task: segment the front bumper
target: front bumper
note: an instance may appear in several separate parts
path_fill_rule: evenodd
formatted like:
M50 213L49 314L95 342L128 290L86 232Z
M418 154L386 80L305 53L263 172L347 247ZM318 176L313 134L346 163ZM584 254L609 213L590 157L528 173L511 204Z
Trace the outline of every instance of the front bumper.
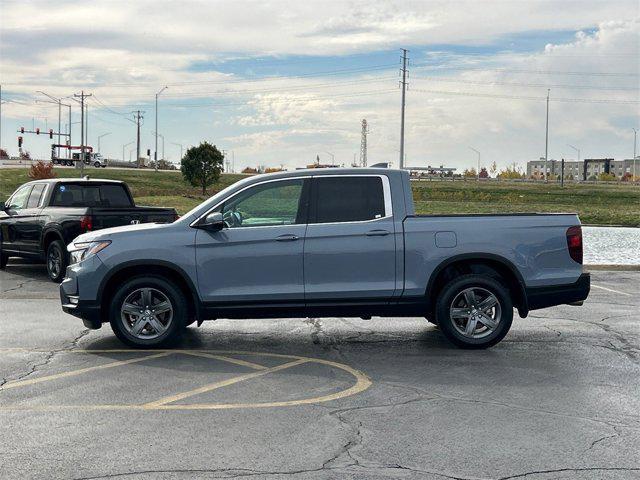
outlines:
M87 328L96 329L100 328L102 324L101 303L97 297L96 280L103 274L104 266L96 255L86 260L77 264L71 265L67 268L66 275L59 287L60 297L63 311L82 319L84 324Z
M559 285L539 287L531 287L525 289L527 299L528 309L533 310L564 304L578 304L586 299L590 291L590 273L582 273L576 283Z

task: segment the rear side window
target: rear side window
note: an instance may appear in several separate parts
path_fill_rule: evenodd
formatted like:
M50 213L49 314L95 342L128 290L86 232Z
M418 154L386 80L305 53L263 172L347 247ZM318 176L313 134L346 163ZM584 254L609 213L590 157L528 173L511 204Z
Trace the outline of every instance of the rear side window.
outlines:
M36 184L33 188L29 197L27 204L27 208L35 208L39 205L42 194L45 188L45 184Z
M385 217L385 208L383 184L381 178L376 176L332 177L314 178L315 186L315 223L327 223L365 221Z
M123 185L115 184L71 184L61 184L56 187L51 204L52 206L71 207L128 207L133 205Z

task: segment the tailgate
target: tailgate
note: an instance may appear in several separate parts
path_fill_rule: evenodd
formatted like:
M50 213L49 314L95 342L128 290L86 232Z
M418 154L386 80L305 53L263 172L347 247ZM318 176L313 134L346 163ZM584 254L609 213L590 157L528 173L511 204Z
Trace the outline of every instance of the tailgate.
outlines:
M176 213L171 209L135 207L133 208L95 208L91 210L92 218L92 226L94 230L114 227L132 224L149 223L172 223L176 218Z

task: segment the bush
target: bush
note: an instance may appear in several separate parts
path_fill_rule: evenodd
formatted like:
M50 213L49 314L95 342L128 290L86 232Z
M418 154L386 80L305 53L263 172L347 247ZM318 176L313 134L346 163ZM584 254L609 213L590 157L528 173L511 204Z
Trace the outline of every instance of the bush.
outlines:
M606 173L602 172L604 173L600 173L598 177L598 180L603 181L614 181L616 180L616 176L614 174L610 173Z
M6 150L0 148L0 159L8 159L9 157L9 156Z
M39 161L32 165L28 173L29 178L36 180L54 178L58 175L53 171L54 167L53 162L44 163L43 161Z

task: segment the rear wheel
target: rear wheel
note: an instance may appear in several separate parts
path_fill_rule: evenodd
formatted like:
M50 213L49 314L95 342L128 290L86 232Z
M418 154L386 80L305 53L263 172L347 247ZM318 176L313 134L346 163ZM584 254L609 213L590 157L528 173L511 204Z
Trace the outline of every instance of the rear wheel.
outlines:
M494 278L481 275L464 275L449 282L442 290L437 300L436 307L436 318L441 330L452 343L463 348L477 349L490 347L501 341L507 334L511 326L513 318L513 306L509 291L504 285Z
M8 260L8 255L4 254L2 250L2 246L0 244L0 270L4 270L6 267Z
M49 277L53 282L60 283L64 277L68 263L67 253L63 243L59 240L55 240L48 245L47 249L46 258L47 272Z
M118 338L128 345L136 347L151 347L166 346L174 343L179 339L187 319L188 311L187 303L181 290L160 276L138 276L120 286L114 295L109 314L111 327Z

